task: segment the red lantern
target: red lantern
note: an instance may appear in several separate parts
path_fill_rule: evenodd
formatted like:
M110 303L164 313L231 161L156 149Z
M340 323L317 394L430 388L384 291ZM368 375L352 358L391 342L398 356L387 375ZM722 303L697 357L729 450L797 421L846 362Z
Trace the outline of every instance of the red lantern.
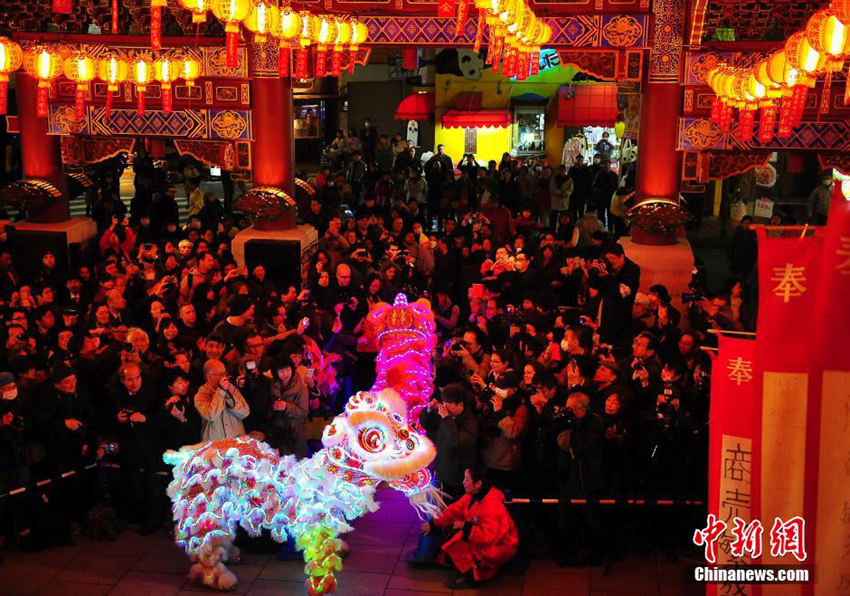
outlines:
M273 30L273 35L279 39L279 51L278 68L279 76L284 77L289 77L290 73L290 58L291 54L290 45L293 40L298 37L301 29L301 21L299 15L288 8L285 8L280 11L277 27Z
M238 65L238 49L239 27L240 22L248 17L252 8L250 0L211 0L210 8L216 18L225 24L226 40L226 67L235 69Z
M62 74L63 57L61 52L43 47L36 47L25 54L24 67L29 74L38 79L37 112L38 117L46 117L48 113L48 99L51 82Z
M0 114L7 114L7 94L9 75L21 67L23 60L23 54L19 45L6 37L0 37Z
M105 109L105 118L111 117L111 111L113 100L113 94L119 90L119 84L127 80L129 67L126 61L111 55L111 57L101 60L98 65L98 77L103 81L107 83L107 93Z
M65 59L63 66L64 73L67 78L77 83L75 95L75 117L79 119L83 118L85 114L85 100L89 82L95 78L96 74L96 68L94 60L81 52L79 52Z
M162 96L162 105L164 113L171 113L173 104L172 97L172 83L179 75L179 63L168 56L161 56L154 64L154 75L157 81L161 82Z
M326 73L327 55L327 50L328 44L333 43L337 36L336 24L335 20L327 16L316 17L314 22L315 26L313 30L313 35L312 40L317 45L315 73L316 78L324 77Z
M344 19L337 19L337 35L334 43L332 61L332 72L333 76L340 76L342 72L342 57L344 49L351 41L353 34L353 27L351 23Z

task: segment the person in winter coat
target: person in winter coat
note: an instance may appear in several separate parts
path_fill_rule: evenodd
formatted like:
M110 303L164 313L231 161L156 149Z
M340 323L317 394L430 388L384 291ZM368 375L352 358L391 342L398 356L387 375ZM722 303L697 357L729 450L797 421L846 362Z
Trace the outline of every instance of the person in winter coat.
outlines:
M200 442L200 418L189 397L190 380L189 374L178 368L173 368L167 376L168 380L166 390L160 401L163 405L158 414L158 424L162 437L162 446L168 449L178 449L182 446L194 444Z
M432 401L428 408L422 411L420 421L422 426L433 440L436 447L437 455L434 463L436 475L442 488L453 500L457 500L464 492L462 484L465 470L476 462L479 431L478 421L469 409L472 397L462 384L449 384L441 390L442 402Z
M301 458L307 456L306 430L306 421L309 411L309 394L306 386L289 358L284 358L272 367L273 379L269 411L266 415L266 441L283 455L293 454Z
M504 494L490 485L484 477L483 467L472 466L465 471L463 482L465 494L461 499L443 510L436 518L424 523L421 528L422 534L429 534L436 528L456 528L460 529L442 546L441 559L452 564L460 574L453 584L454 590L472 587L495 576L499 569L516 555L519 540L517 529L504 504Z
M198 390L194 398L194 404L203 420L202 425L202 441L213 441L226 438L231 438L245 434L244 427L241 420L250 414L250 408L240 392L227 378L225 365L219 360L210 359L203 366L205 382Z

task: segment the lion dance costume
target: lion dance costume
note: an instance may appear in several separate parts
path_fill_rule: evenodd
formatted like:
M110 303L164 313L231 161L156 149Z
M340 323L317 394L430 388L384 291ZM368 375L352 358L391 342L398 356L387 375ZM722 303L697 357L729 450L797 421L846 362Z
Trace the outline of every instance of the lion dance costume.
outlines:
M291 537L304 553L307 592L312 596L335 592L336 574L341 568L339 535L352 530L348 522L378 508L373 496L381 482L405 493L418 513L434 516L443 505L438 491L433 487L428 467L435 457L435 448L413 422L432 391L433 369L430 353L435 344L434 322L429 303L423 299L409 305L401 294L392 305L379 303L368 316L379 347L376 384L371 391L357 393L323 431L323 448L309 458L283 457L264 443L246 436L200 444L165 453L164 460L174 467L174 479L168 487L175 523L175 540L194 562L189 576L199 577L210 587L225 590L235 587L236 577L223 563L238 558L238 549L232 545L237 525L256 537L266 528L279 543Z

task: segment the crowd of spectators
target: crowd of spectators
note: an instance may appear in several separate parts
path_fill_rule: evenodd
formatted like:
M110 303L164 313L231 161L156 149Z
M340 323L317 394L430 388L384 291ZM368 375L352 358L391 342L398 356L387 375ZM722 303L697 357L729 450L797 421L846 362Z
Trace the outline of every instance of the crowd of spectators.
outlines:
M700 347L713 341L709 329L744 328L747 319L740 282L729 282L729 293L709 295L697 276L681 312L664 285L640 292L640 270L616 240L625 225L611 209L608 230L598 216L601 205L584 175L509 158L481 167L468 155L456 167L441 147L429 160L387 170L379 164L388 143L378 137L359 183L323 171L313 180L317 193L302 221L317 228L320 240L303 288L270 279L263 264L239 268L229 250L237 220L201 193L196 177L185 177L191 216L182 226L173 200L177 190L153 169L154 199L137 202L128 217L118 208L96 210L100 231L97 254L77 269L66 271L46 252L39 270L21 276L9 249L0 248L0 295L4 320L0 372L0 492L94 462L110 473L82 473L14 498L0 498L0 536L32 549L70 541L94 505L107 503L146 534L167 526L165 449L249 433L287 454L308 455L324 419L340 411L349 395L374 383L376 344L362 323L370 307L401 292L431 299L440 341L435 357L436 390L420 424L437 445L436 479L453 500L462 496L466 470L483 468L486 484L514 496L560 497L557 530L549 521L553 511L530 505L521 515L520 536L530 544L547 545L563 563L588 564L621 547L623 508L600 509L594 498L633 495L679 498L705 494L709 359ZM554 209L554 195L570 186L571 198ZM569 499L589 499L585 506L569 505ZM397 164L403 152L382 158ZM619 184L614 173L604 194Z

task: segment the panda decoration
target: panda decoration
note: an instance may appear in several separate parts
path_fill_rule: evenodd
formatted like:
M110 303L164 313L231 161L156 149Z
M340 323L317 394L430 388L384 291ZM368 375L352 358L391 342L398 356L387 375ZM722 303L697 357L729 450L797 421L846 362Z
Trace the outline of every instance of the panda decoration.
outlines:
M485 62L485 56L484 52L475 52L469 49L444 49L436 55L435 64L435 70L436 74L449 74L475 81L481 79L484 69L490 67Z
M409 120L407 124L407 130L406 139L409 145L413 147L418 147L419 143L418 142L419 133L418 128L418 122L415 120Z

